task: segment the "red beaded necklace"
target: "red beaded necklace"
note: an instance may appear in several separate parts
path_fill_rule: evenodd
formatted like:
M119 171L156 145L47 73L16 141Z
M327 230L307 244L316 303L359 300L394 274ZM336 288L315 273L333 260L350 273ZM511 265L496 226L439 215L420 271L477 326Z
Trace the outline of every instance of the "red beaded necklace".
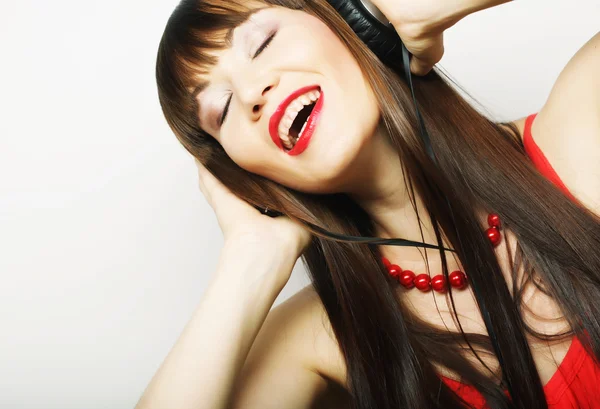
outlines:
M447 290L446 279L442 274L437 275L432 278L427 274L423 274L415 275L415 273L409 270L403 270L398 264L391 264L387 258L382 257L383 262L386 267L389 274L396 279L407 289L415 287L424 292L428 291L432 288L436 291L442 293ZM498 215L494 213L489 213L487 220L489 227L485 232L492 245L495 247L500 243L501 237L500 233L501 225L500 219ZM464 272L457 270L450 273L448 277L451 286L457 289L463 289L468 285L467 278Z

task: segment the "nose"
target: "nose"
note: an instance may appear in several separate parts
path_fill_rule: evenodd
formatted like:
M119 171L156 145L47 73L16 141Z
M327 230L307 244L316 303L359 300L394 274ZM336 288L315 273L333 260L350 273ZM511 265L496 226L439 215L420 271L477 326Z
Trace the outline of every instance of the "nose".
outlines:
M261 98L252 106L252 112L253 120L256 115L256 117L260 116L260 115L263 110L264 105L266 105L267 98L266 96L269 92L272 87L271 85L267 85L263 90L261 94Z
M240 93L240 97L244 106L246 111L252 120L255 121L259 119L264 113L265 107L271 98L272 92L276 86L275 80L271 80L269 81L263 81L258 84L260 85L251 86L253 85L248 86L245 91Z

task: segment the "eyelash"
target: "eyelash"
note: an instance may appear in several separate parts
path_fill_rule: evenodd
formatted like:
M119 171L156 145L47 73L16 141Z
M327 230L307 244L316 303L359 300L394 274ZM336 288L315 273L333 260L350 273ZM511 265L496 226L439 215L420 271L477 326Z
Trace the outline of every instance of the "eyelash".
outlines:
M252 58L252 60L253 60L268 47L271 43L272 39L274 38L277 33L276 29L275 31L271 33L261 45L256 52ZM223 111L220 118L219 123L220 127L222 125L225 120L227 116L229 106L232 98L232 94L230 94Z

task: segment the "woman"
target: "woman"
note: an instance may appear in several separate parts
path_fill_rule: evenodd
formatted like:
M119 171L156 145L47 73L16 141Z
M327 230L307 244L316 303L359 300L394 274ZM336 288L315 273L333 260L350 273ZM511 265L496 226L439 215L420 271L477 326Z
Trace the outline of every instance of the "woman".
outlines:
M566 66L541 112L511 123L494 124L469 105L432 66L441 59L443 32L465 16L503 1L437 2L382 0L374 2L388 17L411 53L415 96L438 162L434 164L425 151L410 90L399 72L382 64L325 0L240 1L183 0L171 16L159 47L157 74L160 101L170 127L198 164L201 189L214 210L226 241L215 274L194 316L141 398L137 408L456 408L460 407L521 408L600 408L600 370L593 357L600 356L600 222L600 195L597 183L600 165L591 158L600 156L599 80L598 34ZM270 312L298 257L303 257L313 283ZM364 237L403 238L426 244L430 247L377 245L338 239L330 233ZM255 208L268 208L284 215L270 218Z

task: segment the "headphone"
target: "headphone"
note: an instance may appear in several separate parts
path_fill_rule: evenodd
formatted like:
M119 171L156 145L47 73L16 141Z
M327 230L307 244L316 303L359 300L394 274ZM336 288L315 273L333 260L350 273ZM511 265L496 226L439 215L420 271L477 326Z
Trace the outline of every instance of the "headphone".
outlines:
M382 12L369 0L328 0L329 4L334 7L359 37L377 56L385 65L394 66L402 65L402 49L404 45L392 24Z

